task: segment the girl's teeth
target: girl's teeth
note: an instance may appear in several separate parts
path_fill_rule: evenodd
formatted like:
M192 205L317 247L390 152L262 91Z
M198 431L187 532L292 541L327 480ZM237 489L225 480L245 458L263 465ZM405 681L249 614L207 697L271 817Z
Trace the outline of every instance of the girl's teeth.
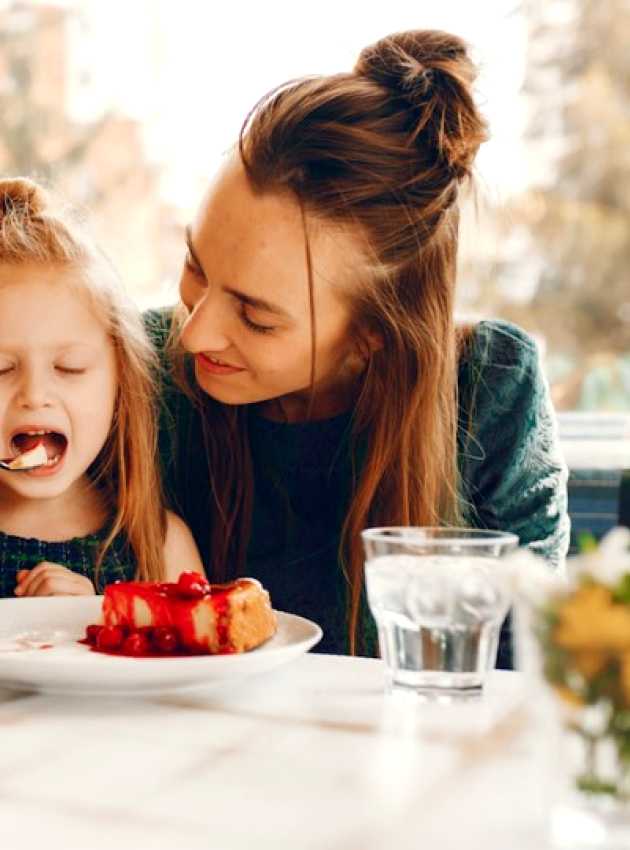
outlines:
M56 455L46 461L45 466L51 466L58 462L60 458L60 455Z

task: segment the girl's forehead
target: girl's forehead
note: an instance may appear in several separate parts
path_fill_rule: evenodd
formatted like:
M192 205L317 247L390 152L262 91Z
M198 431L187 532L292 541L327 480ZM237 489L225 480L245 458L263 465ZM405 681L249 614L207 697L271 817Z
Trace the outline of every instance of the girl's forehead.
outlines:
M37 264L13 266L0 264L0 332L4 339L20 338L45 341L61 341L65 338L97 343L106 332L105 324L98 315L90 289L84 279L86 271L79 268L51 267Z
M48 288L53 296L59 297L59 293L65 290L72 290L76 297L83 293L87 294L91 287L90 268L88 264L55 264L32 262L27 262L16 264L0 263L0 291L8 286L18 286L34 288L38 288L43 296Z

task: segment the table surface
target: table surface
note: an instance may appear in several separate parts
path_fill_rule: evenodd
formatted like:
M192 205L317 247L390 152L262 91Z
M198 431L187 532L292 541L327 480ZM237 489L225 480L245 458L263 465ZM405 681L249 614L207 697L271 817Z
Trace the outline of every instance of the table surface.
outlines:
M535 731L522 674L494 671L481 701L454 706L421 703L415 698L384 695L382 661L308 654L275 671L204 691L188 691L141 699L78 697L0 691L0 845L2 849L169 850L267 850L462 850L542 850L544 845Z

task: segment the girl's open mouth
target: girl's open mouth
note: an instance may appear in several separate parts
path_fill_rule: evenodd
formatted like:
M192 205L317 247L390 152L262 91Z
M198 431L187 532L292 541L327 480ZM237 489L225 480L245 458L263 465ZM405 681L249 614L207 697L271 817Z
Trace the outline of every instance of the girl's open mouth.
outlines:
M44 473L57 467L65 454L69 442L63 433L52 430L40 429L14 433L10 441L11 449L17 454L22 454L34 448L40 443L45 448L48 459L46 463L28 474Z

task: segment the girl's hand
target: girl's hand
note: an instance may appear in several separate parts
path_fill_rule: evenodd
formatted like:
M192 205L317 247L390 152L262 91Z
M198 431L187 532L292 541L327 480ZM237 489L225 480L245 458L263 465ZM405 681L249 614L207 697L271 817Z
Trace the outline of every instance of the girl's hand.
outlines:
M95 590L90 580L84 576L78 574L59 564L43 561L30 570L20 570L17 574L17 585L14 594L19 597L35 596L76 595L95 595Z

